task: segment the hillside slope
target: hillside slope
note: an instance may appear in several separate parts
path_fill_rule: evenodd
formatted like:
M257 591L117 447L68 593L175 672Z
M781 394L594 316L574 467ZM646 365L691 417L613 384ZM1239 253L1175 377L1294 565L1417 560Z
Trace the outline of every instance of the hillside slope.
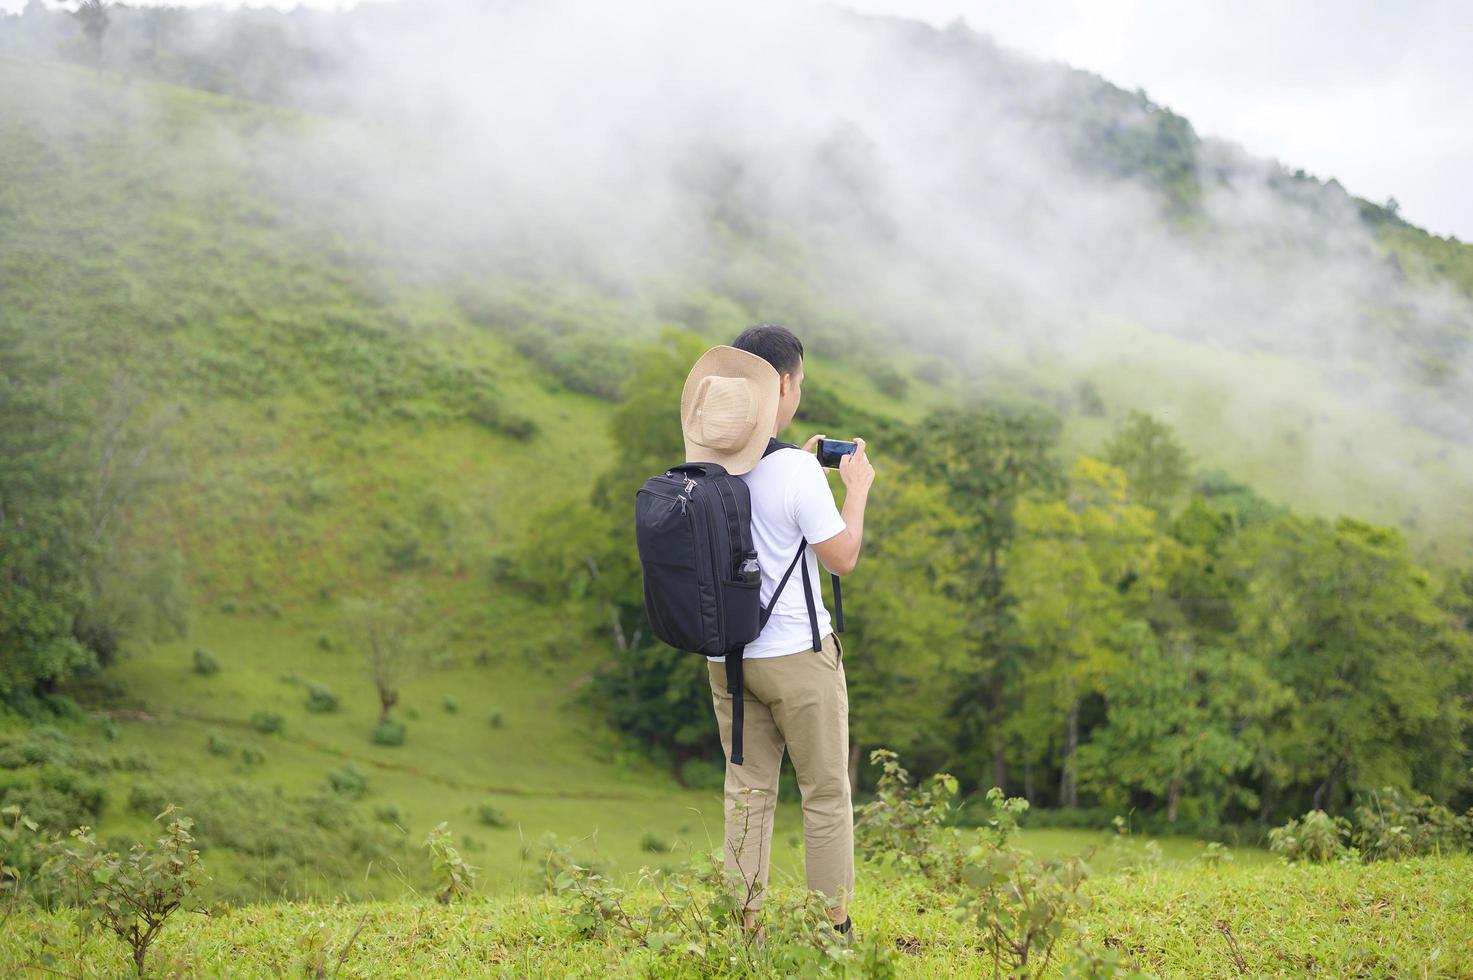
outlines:
M401 268L279 189L281 135L326 124L312 116L62 65L0 62L0 284L0 334L61 353L71 382L104 396L117 377L138 389L137 419L165 417L159 492L141 498L128 533L139 550L178 560L194 605L186 636L134 634L96 692L122 746L151 754L154 775L110 774L102 825L107 832L142 832L151 814L129 801L135 784L159 782L185 803L200 790L179 781L241 781L304 796L349 764L368 780L359 808L415 844L441 819L470 832L469 852L504 886L523 870L527 845L547 830L569 838L596 833L599 854L625 866L682 840L705 844L719 836L717 793L682 789L651 763L620 748L580 693L590 672L608 658L555 610L529 600L494 579L495 558L521 542L538 508L587 498L590 467L609 451L607 385L633 343L653 337L659 321L695 329L713 343L775 305L772 296L688 292L680 309L597 282L502 275L474 284ZM1087 364L1030 351L999 357L984 375L915 374L922 357L899 351L890 359L904 384L887 386L870 347L851 353L831 340L809 363L809 374L871 412L915 423L930 404L977 392L1049 402L1069 419L1069 449L1094 447L1130 407L1166 416L1196 451L1198 465L1224 467L1288 504L1402 524L1443 555L1462 555L1473 540L1473 450L1331 390L1311 363L1283 353L1230 351L1117 321L1099 324ZM369 742L378 707L367 672L345 638L338 600L377 591L410 572L428 588L440 666L403 686L400 710L410 733L402 748ZM796 814L785 809L776 839L779 866L794 868ZM342 701L337 713L308 710L308 684L326 685ZM250 719L263 710L284 717L280 734L260 733ZM212 677L191 668L196 649L221 663ZM364 890L392 895L399 882L386 871ZM1263 380L1268 395L1223 381L1245 375ZM1091 410L1077 394L1087 382L1105 407ZM352 207L351 185L320 208ZM1271 392L1299 393L1286 408Z

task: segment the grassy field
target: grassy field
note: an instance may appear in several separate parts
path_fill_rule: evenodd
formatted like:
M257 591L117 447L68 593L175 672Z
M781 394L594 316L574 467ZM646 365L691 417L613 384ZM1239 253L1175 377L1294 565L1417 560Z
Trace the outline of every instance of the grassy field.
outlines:
M1086 967L1073 945L1117 954L1123 967L1166 978L1257 976L1464 977L1473 975L1473 860L1463 856L1366 865L1150 868L1092 878L1084 887L1091 904L1069 949L1056 958L1050 976ZM276 903L181 917L164 932L150 962L160 975L256 977L312 975L318 963L330 974L345 977L499 976L703 976L693 955L671 947L659 952L617 941L580 939L563 900L528 891L451 906L420 900L350 904ZM911 880L885 879L866 872L854 916L861 935L892 954L901 977L990 976L992 962L979 948L981 936L953 915L957 895L940 895ZM79 940L67 915L21 913L0 927L0 969L8 976L43 976L40 957L48 953L47 970L85 976L121 976L129 967L122 944L107 936ZM729 975L778 976L772 952L743 947L724 968ZM636 891L631 904L649 903L653 894ZM859 977L868 972L855 964L848 972Z

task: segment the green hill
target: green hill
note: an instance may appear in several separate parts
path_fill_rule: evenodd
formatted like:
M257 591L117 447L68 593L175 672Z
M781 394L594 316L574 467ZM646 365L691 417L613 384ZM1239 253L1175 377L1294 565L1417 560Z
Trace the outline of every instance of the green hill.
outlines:
M681 786L668 770L616 736L587 692L611 650L588 639L588 609L540 601L502 574L539 531L533 517L551 506L582 507L614 446L609 421L637 351L673 326L714 344L777 309L814 318L811 409L800 424L817 428L860 416L907 431L931 408L983 394L1058 411L1067 455L1096 450L1134 408L1168 419L1192 450L1197 470L1226 470L1275 502L1328 516L1346 513L1406 529L1429 561L1464 560L1473 541L1473 445L1361 394L1356 382L1403 384L1358 363L1336 378L1304 350L1223 345L1108 315L1054 349L1013 338L950 364L931 341L901 344L905 323L865 321L862 297L835 298L812 243L717 195L712 207L731 260L710 284L688 267L638 293L575 263L560 277L562 254L524 256L525 265L450 262L437 254L399 262L411 214L356 213L359 174L292 187L294 138L342 135L333 117L56 62L0 60L0 340L73 387L90 420L118 418L134 469L108 468L119 547L131 564L106 570L108 596L143 590L152 601L120 618L116 663L68 689L88 711L67 737L104 760L77 764L103 789L95 820L107 835L142 835L161 798L201 810L237 806L244 823L293 812L291 836L314 822L331 833L279 847L225 821L203 826L231 898L307 894L386 898L421 879L419 841L445 819L500 889L523 879L541 834L552 832L621 869L720 838L719 791ZM371 680L344 627L341 599L377 593L410 574L429 596L435 665L400 690L403 747L370 742L379 707ZM1469 249L1390 220L1379 233L1412 278L1468 285ZM1135 143L1101 163L1189 205L1168 148L1128 166ZM782 810L773 860L789 872L800 868L797 813ZM315 846L343 861L339 873L303 870ZM336 694L336 712L308 708L312 684ZM106 441L91 445L88 466L112 468ZM219 663L218 674L196 672L196 650ZM1405 348L1415 361L1427 338L1409 331ZM360 854L373 854L372 872L346 871Z

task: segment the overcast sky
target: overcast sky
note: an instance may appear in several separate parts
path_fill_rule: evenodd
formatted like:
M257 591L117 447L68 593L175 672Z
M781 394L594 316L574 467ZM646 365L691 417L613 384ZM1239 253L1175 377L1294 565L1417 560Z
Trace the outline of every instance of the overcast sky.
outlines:
M842 0L837 4L868 12L917 17L942 26L959 17L1007 46L1090 70L1125 88L1143 87L1153 99L1188 117L1199 132L1234 140L1252 152L1323 177L1336 177L1353 193L1378 202L1395 196L1404 217L1438 234L1473 238L1473 0L1294 0L1236 0L1232 4L1197 0ZM333 0L306 0L303 5L330 9L352 5ZM18 11L26 0L0 0L0 9ZM203 0L174 0L175 5L204 6Z

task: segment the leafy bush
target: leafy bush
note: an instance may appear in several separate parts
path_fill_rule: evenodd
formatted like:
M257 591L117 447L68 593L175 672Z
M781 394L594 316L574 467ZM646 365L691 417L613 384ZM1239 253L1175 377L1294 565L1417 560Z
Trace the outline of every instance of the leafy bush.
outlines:
M912 786L908 771L900 765L897 755L889 750L879 749L871 753L871 763L882 767L875 800L858 808L855 829L856 848L863 855L881 865L921 874L935 881L953 883L959 879L962 848L959 833L946 825L954 810L952 803L958 791L958 781L948 774L937 774L924 786Z
M366 776L355 767L350 764L343 767L330 770L327 775L327 783L330 790L343 796L353 799L361 798L368 793L368 784Z
M1301 862L1319 864L1356 857L1358 853L1347 844L1351 833L1350 823L1343 817L1331 817L1321 810L1311 810L1298 820L1290 820L1286 825L1269 831L1270 849L1281 854L1291 863Z
M406 735L406 728L403 723L393 719L387 719L378 723L372 731L370 740L375 744L386 746L403 746Z
M241 761L248 768L264 764L267 757L265 752L257 747L253 746L243 746L241 750Z
M501 711L493 711L488 717L488 724L495 729L501 729L504 725L504 719Z
M102 849L85 825L71 832L76 844L68 845L58 842L48 867L61 882L61 893L78 904L78 924L85 932L99 925L115 934L129 946L137 974L143 976L147 952L174 911L188 907L193 894L209 881L190 833L193 822L170 804L155 819L169 818L166 832L152 849L138 842L124 855Z
M436 896L441 903L449 903L455 900L467 898L473 892L477 869L466 863L453 845L447 823L441 822L430 832L424 843L430 854L433 874L438 888Z
M1355 829L1351 839L1366 860L1391 859L1463 851L1473 847L1473 811L1461 816L1421 794L1408 794L1389 786L1369 797L1355 809Z
M219 672L219 663L213 656L203 649L194 649L193 654L193 668L195 673L201 676L211 676Z
M957 828L948 825L955 812L956 780L940 773L924 785L914 785L893 751L876 750L870 760L882 767L876 800L860 808L855 838L861 853L880 865L919 874L946 893L964 889L954 911L959 920L975 925L980 933L980 947L993 957L994 975L1043 976L1062 940L1073 935L1080 954L1092 962L1111 962L1082 947L1084 932L1079 922L1089 903L1080 889L1088 874L1083 858L1041 861L1011 844L1020 819L1029 807L1026 800L1008 797L997 787L987 792L980 842L966 849Z
M668 853L671 849L668 843L652 831L645 831L639 841L639 848L643 851L649 853Z
M337 711L339 707L339 701L334 692L322 685L314 683L308 683L308 698L306 704L307 710L318 713L328 713Z
M210 732L207 737L207 750L213 755L230 755L234 753L235 748L233 743L217 732Z
M11 804L0 809L0 899L5 905L5 915L0 917L1 924L15 908L29 877L41 864L37 823L26 815L19 806Z
M249 720L253 728L261 734L280 734L285 728L285 717L279 713L263 709L252 712Z
M376 819L384 823L396 825L403 825L403 815L398 807L392 804L380 804L374 806L373 813Z
M508 826L507 816L490 803L484 803L479 806L478 811L479 822L485 826L498 828Z
M248 781L198 780L190 778L144 779L130 789L127 805L132 812L151 815L173 800L197 816L193 831L203 852L231 851L232 879L211 885L211 901L247 902L312 897L368 898L377 889L365 881L365 868L381 868L409 857L402 838L340 793L324 791L300 796ZM303 867L311 868L311 875L303 877Z
M442 704L443 708L446 713L453 714L458 712L458 703L448 695L444 697Z
M659 962L656 975L709 975L842 976L852 972L865 977L894 977L896 970L894 950L872 937L857 939L852 946L833 928L825 898L817 892L776 893L766 896L759 930L748 929L743 922L744 883L739 873L724 869L720 852L701 855L671 871L642 869L639 882L657 892L654 904L626 902L626 891L613 885L602 873L574 861L567 847L553 844L545 858L553 890L568 900L567 913L582 938L652 950Z

